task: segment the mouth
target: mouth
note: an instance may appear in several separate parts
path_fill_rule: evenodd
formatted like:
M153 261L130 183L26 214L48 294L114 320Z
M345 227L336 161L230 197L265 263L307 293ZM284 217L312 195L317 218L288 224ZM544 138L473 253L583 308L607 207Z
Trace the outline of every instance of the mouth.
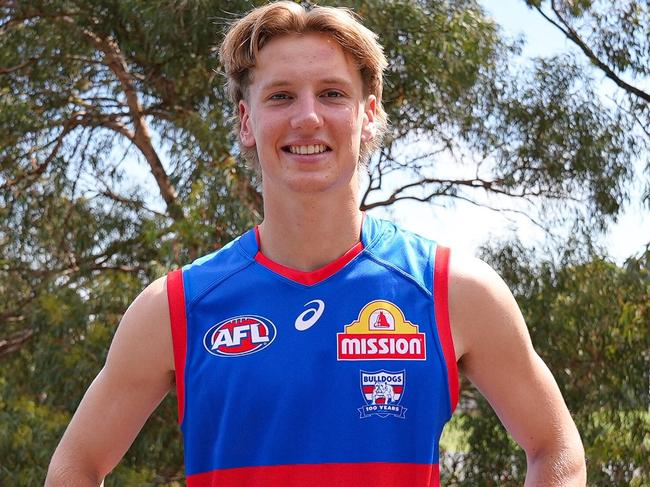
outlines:
M307 145L289 145L282 147L282 151L296 155L308 155L321 154L333 150L328 146L324 144L311 144Z

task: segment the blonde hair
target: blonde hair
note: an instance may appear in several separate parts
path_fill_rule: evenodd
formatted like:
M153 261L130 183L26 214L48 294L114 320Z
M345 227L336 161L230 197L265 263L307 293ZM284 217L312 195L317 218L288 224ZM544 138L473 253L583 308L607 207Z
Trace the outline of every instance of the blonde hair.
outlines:
M375 118L376 134L371 140L361 142L359 163L365 164L380 145L387 128L387 117L382 105L383 72L388 64L375 34L360 23L351 10L344 8L313 6L305 7L291 1L279 1L253 10L230 26L219 50L219 57L224 69L227 80L226 86L230 99L236 108L241 100L246 100L251 79L251 71L255 66L258 53L274 37L291 34L320 33L329 35L352 57L361 73L364 96L374 95L377 101ZM245 160L255 168L259 168L256 147L247 148L240 144L240 151ZM239 139L240 124L239 115L234 115L233 120L235 137Z

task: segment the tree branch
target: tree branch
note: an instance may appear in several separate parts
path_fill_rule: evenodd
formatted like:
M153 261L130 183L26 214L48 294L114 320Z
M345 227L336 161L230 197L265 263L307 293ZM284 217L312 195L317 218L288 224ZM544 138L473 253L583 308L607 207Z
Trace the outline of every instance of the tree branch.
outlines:
M33 155L34 152L40 148L32 148L28 154L30 154L32 159L32 169L23 173L12 180L8 180L0 186L0 189L5 190L13 186L22 180L32 178L37 178L44 173L51 162L58 153L63 143L65 136L80 124L74 117L69 119L63 124L63 128L60 134L54 140L43 146L39 149L42 149L54 143L55 145L50 153L43 162L37 163Z
M459 196L450 194L449 191L453 186L463 186L477 189L481 188L488 192L501 195L526 199L532 196L546 196L547 198L560 197L559 195L554 195L550 193L544 193L540 190L528 190L524 189L517 192L506 189L499 186L500 180L489 181L478 178L466 179L450 179L422 178L418 180L401 186L393 191L388 198L368 204L363 204L362 209L367 210L380 206L388 206L400 200L407 199L425 202L429 202L434 196L450 196L463 199ZM428 196L422 197L411 195L403 195L408 190L417 187L423 186L429 184L437 184L444 185L443 189L430 193ZM570 199L569 196L562 195L563 198Z
M97 190L97 194L104 196L116 202L132 208L145 210L157 216L167 216L167 215L150 208L141 202L135 201L119 195L115 193L104 183L106 189L102 190Z
M557 7L555 0L551 0L551 7L554 13L562 25L555 21L542 10L541 6L534 7L545 19L557 28L572 42L579 47L590 60L594 64L611 80L618 86L627 92L633 94L649 103L650 101L650 94L626 82L622 79L604 62L595 53L582 39L579 35L562 16Z
M20 17L15 17L7 16L8 20L0 25L0 37L6 34L9 29L14 25L23 23L29 20L42 18L43 19L56 19L66 17L71 17L78 14L78 12L59 12L55 14L46 14L42 12L32 11ZM0 1L0 8L16 9L18 6L18 2L4 1Z
M105 63L118 79L126 97L134 130L131 140L142 153L149 164L152 173L158 185L161 195L166 203L170 216L175 220L182 220L184 216L181 209L176 203L177 194L176 190L172 184L152 143L151 132L145 118L142 106L139 100L136 88L133 81L134 77L131 72L116 40L111 38L104 38L86 28L82 28L81 32L97 49L104 53ZM70 17L62 17L64 21L71 25L76 26L74 19Z
M28 328L13 334L6 338L0 338L0 359L4 358L11 353L16 351L20 349L22 345L32 338L34 334L34 329Z
M37 62L39 58L32 57L20 64L12 67L10 68L4 68L0 67L0 75L3 75L11 73L20 70L29 65Z

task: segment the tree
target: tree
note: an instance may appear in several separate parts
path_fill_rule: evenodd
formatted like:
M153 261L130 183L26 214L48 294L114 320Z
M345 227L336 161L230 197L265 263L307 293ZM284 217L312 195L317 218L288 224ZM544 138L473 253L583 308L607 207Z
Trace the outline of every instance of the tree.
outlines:
M82 393L101 366L113 331L128 303L151 280L205 252L218 248L262 217L258 178L239 159L228 121L233 112L226 99L213 48L227 22L252 6L250 2L205 0L148 2L99 0L0 0L0 196L0 417L4 427L0 436L0 484L29 485L41 482L48 459ZM618 211L626 193L630 160L637 150L626 118L605 108L594 94L589 77L567 57L540 61L530 70L509 68L518 46L505 43L475 1L447 2L358 1L348 2L382 38L391 65L386 78L385 105L393 125L383 150L369 163L370 181L361 204L367 210L408 198L429 201L440 198L472 200L477 193L490 193L537 201L542 209L562 218L567 207L586 208L586 216L601 224ZM173 400L166 400L108 483L170 483L182 476L180 445L174 419ZM467 161L469 151L478 160L470 177L459 177L453 167Z
M533 252L515 243L485 251L485 257L499 270L513 290L526 318L535 348L553 372L581 434L586 452L589 485L634 486L647 485L650 480L647 458L650 453L650 376L650 333L647 326L650 320L650 251L629 260L621 268L591 249L568 250L558 262L541 258ZM463 427L469 431L462 468L451 481L462 479L460 485L522 485L526 465L524 453L506 433L486 401L474 390L467 389L463 399L476 405L463 419ZM576 241L566 247L576 247Z
M629 156L635 153L635 138L620 137L619 128L628 131L631 121L625 116L607 111L597 100L592 81L579 64L567 57L537 60L531 69L517 70L511 67L518 47L497 39L495 30L485 37L465 36L482 17L474 2L453 2L453 6L430 2L412 2L415 7L405 12L405 5L387 2L368 10L358 9L381 35L391 62L386 84L389 113L394 129L383 152L370 166L370 181L361 204L368 209L406 199L426 201L448 197L475 202L477 193L513 196L537 202L549 217L549 202L561 200L565 206L570 199L586 205L587 193L596 197L588 204L594 212L590 216L616 213L625 199L627 191L621 186L608 195L595 188L603 188L614 180L626 181L630 163L615 163L621 149ZM458 165L471 161L469 177L450 177L445 161L451 158ZM390 33L381 22L387 16L391 18ZM390 177L401 182L393 185L385 183ZM432 36L432 32L442 33L443 40ZM618 139L618 149L609 144ZM460 47L463 57L454 56Z
M637 129L645 136L644 144L647 149L650 143L650 92L647 82L650 77L650 6L647 2L629 0L614 2L595 0L562 1L557 0L526 0L527 5L535 10L547 21L560 31L581 52L591 65L613 83L616 88L615 100L620 110L634 121ZM650 205L650 180L648 180L644 200ZM650 173L650 161L647 161L647 173Z

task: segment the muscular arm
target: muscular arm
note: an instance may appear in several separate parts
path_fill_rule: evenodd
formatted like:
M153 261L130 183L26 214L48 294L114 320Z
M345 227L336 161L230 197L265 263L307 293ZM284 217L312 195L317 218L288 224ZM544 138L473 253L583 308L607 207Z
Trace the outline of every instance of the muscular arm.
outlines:
M161 278L153 283L139 295L126 312L118 328L109 351L105 365L88 389L81 402L52 458L45 483L46 487L63 486L98 486L105 475L115 467L127 450L151 413L164 397L173 384L173 353L166 290L166 278Z
M506 285L488 265L476 259L453 258L450 266L449 289L450 318L459 368L487 399L506 428L526 453L528 466L525 486L585 486L586 478L583 447L577 430L554 379L549 370L534 350L520 310Z

